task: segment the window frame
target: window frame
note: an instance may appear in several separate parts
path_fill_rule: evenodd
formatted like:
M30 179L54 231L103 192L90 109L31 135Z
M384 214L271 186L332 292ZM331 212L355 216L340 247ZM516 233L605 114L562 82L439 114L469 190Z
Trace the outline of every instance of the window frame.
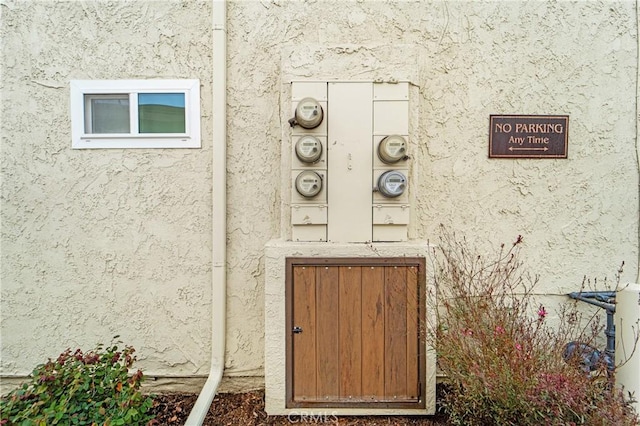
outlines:
M70 97L72 136L72 149L135 148L201 148L200 113L200 83L198 79L182 79L156 80L71 80L70 85ZM185 98L185 133L140 133L138 129L138 100L136 96L140 93L183 93ZM130 133L86 133L85 128L87 120L85 95L129 95L129 115Z

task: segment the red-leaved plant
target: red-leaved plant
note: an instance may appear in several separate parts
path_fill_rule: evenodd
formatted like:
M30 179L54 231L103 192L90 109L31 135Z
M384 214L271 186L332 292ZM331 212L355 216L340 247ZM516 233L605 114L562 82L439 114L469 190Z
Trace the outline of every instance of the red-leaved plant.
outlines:
M518 255L523 238L519 236L511 246L502 246L495 255L488 259L473 253L464 239L460 241L443 230L440 243L433 253L433 270L439 305L437 323L431 326L429 332L434 334L439 369L446 377L442 407L454 425L480 425L637 425L638 418L620 390L615 388L611 371L603 363L588 375L580 366L580 357L576 356L567 362L563 359L563 347L570 341L593 343L602 329L595 317L586 322L573 301L563 305L557 323L548 324L548 310L536 302L535 287L538 279L523 272Z
M114 344L105 348L100 344L93 350L87 351L67 349L54 360L50 359L34 369L29 382L0 399L0 425L38 426L43 425L106 425L110 426L123 425L132 426L148 424L153 418L151 411L153 401L151 397L142 395L140 388L144 374L139 370L129 375L129 370L135 361L134 348L128 345L121 349Z

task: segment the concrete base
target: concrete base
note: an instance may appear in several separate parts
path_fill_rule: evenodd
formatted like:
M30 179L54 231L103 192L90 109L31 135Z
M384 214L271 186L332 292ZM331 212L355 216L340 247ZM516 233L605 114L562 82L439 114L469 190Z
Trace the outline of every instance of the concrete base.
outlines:
M265 247L265 406L266 412L270 415L304 415L328 416L351 415L429 415L435 413L436 361L434 342L428 332L426 338L426 375L423 379L426 387L425 409L361 408L321 408L287 409L286 404L286 361L285 284L285 261L287 257L429 257L429 244L423 241L395 243L367 243L359 244L339 243L291 242L279 240L272 240ZM426 324L434 324L436 303L435 290L431 282L427 279L426 310Z

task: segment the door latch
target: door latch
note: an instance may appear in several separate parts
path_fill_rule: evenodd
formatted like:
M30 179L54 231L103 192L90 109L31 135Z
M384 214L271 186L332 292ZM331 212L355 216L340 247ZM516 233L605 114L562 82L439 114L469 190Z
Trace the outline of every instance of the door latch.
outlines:
M294 326L292 331L297 334L301 333L303 331L301 327L297 326Z

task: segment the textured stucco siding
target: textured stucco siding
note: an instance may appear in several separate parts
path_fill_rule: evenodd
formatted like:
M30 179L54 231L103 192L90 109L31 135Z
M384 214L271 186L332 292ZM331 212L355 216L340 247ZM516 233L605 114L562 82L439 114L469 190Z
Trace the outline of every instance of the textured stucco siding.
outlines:
M341 80L406 79L411 81L411 147L410 197L413 205L410 238L435 241L439 223L486 247L512 242L520 233L525 238L525 265L540 276L539 293L558 296L579 289L584 275L611 280L622 260L627 264L621 280L634 282L638 268L638 167L636 155L636 129L637 27L635 2L535 2L313 1L231 2L228 7L229 61L229 200L230 258L245 260L230 268L230 316L246 307L246 293L261 299L264 244L270 235L288 236L289 156L290 81L304 80ZM508 160L487 158L489 114L569 114L569 158L565 160ZM231 319L229 349L240 348L234 358L239 360L254 324ZM246 159L256 143L265 147L257 163ZM553 306L564 297L550 296L540 302ZM246 197L246 184L255 184L251 197ZM275 229L279 212L281 229ZM257 359L247 364L258 366Z
M1 374L7 376L28 374L34 366L68 347L90 348L98 342L107 343L116 335L137 349L141 367L150 374L190 375L207 373L210 350L211 208L211 2L96 2L2 1L2 244L1 248L2 326ZM203 149L193 150L71 150L69 84L71 79L146 79L151 78L197 78L201 81Z
M579 288L583 275L611 279L620 262L626 261L622 281L635 281L638 268L638 172L636 133L638 54L636 2L632 1L545 2L541 1L230 1L228 2L227 279L227 376L255 376L258 383L263 373L265 244L288 235L290 82L294 80L367 80L392 78L411 81L410 196L412 206L411 239L435 241L440 222L482 245L493 247L523 234L527 266L540 275L540 294L559 295ZM2 241L1 252L2 308L2 375L25 374L38 362L68 346L95 344L117 334L137 347L148 374L172 376L206 375L210 345L211 231L211 60L211 4L207 1L91 2L38 2L2 1ZM202 150L141 150L71 151L68 83L70 79L197 78L201 81L203 144ZM561 160L487 159L489 114L569 114L569 158Z

